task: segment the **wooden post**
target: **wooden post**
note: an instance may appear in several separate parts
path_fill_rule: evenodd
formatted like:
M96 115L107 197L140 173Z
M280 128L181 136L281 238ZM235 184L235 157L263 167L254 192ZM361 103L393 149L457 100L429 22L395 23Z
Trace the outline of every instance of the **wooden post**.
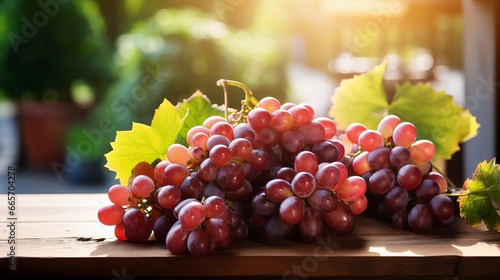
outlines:
M485 160L489 161L496 156L496 111L495 107L496 101L496 91L495 87L498 82L496 74L496 35L497 33L496 16L498 16L497 0L463 0L464 28L464 53L465 93L465 105L476 118L481 126L478 135L472 139L464 143L464 180L471 177L478 163Z

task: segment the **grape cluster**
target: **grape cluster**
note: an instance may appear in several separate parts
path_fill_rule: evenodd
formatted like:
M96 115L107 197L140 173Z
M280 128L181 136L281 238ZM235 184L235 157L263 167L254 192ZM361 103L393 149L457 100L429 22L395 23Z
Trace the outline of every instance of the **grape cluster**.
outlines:
M449 225L453 220L455 210L454 204L451 199L443 194L447 191L448 185L444 175L433 170L431 161L435 153L435 146L430 140L417 140L417 129L411 122L404 122L398 117L394 115L387 115L380 121L376 130L370 129L360 123L353 123L346 128L346 135L351 144L354 155L348 159L350 174L356 174L363 177L367 184L367 194L372 212L388 219L395 228L408 229L414 232L423 232L433 225Z
M226 250L235 242L241 241L251 234L256 234L272 241L290 237L305 242L313 242L319 238L331 235L345 235L351 233L355 225L355 217L374 204L380 213L390 217L393 225L399 228L407 227L416 232L422 232L433 223L443 225L449 224L453 220L454 205L448 197L441 195L447 188L447 182L440 173L432 172L430 161L434 155L435 147L429 140L416 140L416 128L410 123L401 121L398 117L390 115L383 118L377 130L372 130L359 123L351 124L344 133L339 131L331 118L316 117L313 108L307 104L281 103L273 97L265 97L250 107L226 117L210 116L200 125L193 126L186 134L186 145L173 144L168 147L165 160L158 160L152 163L140 162L133 168L127 185L112 185L108 191L110 203L98 210L98 219L103 224L113 226L118 240L140 243L153 239L163 242L172 254L206 255L218 250Z

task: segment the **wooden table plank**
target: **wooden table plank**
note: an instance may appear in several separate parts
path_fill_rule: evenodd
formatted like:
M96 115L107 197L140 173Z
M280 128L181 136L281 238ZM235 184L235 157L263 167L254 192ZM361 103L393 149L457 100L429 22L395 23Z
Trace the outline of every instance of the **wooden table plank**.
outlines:
M113 228L99 223L96 215L99 208L109 203L106 194L56 194L46 195L24 194L18 196L16 230L16 275L33 276L101 276L111 278L125 270L127 275L155 277L166 276L271 276L281 278L295 275L299 278L335 276L344 277L400 276L405 277L452 277L459 275L470 278L500 275L500 234L470 227L458 218L448 228L434 228L423 234L419 234L395 229L377 220L357 215L355 229L350 235L333 237L314 244L306 244L285 240L274 242L264 242L255 238L236 243L228 250L200 258L188 256L172 256L161 242L152 240L146 244L134 244L117 241L113 233ZM9 248L7 237L10 233L5 220L0 223L0 243L2 248ZM8 259L6 253L2 252L0 272L8 272ZM0 215L7 217L6 207L0 210ZM0 199L6 202L6 195L1 195Z

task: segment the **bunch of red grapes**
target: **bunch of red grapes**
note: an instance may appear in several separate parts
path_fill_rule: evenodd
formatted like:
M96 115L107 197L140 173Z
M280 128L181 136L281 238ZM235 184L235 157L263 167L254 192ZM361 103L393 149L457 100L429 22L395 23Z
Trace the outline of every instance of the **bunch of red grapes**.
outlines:
M310 242L329 235L345 235L351 233L355 225L355 216L365 212L369 204L376 204L386 213L390 213L394 225L399 228L407 227L416 232L424 231L433 221L448 225L452 221L453 204L449 198L440 194L447 189L446 179L438 173L431 171L430 160L433 156L434 147L430 141L422 140L416 141L416 130L412 124L400 121L396 116L387 116L380 123L378 130L369 130L361 124L353 124L343 133L339 133L332 118L316 117L313 108L307 104L281 103L273 97L265 97L243 116L232 116L228 119L216 116L209 117L200 125L192 127L186 135L187 146L175 143L168 148L165 160L152 163L139 162L132 171L128 185L112 185L108 192L110 203L98 210L98 218L102 224L114 226L116 236L119 240L139 243L154 239L164 243L167 249L173 254L207 255L217 250L226 250L235 242L243 241L249 234L257 234L272 241L297 235L301 241Z

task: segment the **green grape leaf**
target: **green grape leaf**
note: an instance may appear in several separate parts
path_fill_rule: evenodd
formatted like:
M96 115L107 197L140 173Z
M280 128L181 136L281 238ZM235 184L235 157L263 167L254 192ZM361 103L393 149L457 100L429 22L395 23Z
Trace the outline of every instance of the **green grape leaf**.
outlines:
M329 111L329 115L334 119L338 128L344 130L352 123L356 122L364 124L370 128L376 128L378 123L387 112L389 106L385 92L383 88L383 78L386 65L385 61L372 70L348 79L342 80L337 88L331 98L332 106Z
M174 143L180 130L183 125L185 117L181 118L178 110L165 98L161 105L156 109L150 126L144 124L133 122L131 130L123 131L118 131L114 142L111 143L112 150L105 155L107 162L104 166L112 171L116 172L116 179L120 179L120 184L127 185L132 171L136 164L143 161L152 163L158 160L164 160L166 157L166 152L169 146Z
M500 206L500 165L496 164L494 158L490 162L482 161L477 167L471 178L467 179L464 184L463 189L464 195L458 197L460 212L460 216L470 225L474 227L479 226L483 221L487 228L491 231L500 229L500 215L498 211Z
M459 144L467 140L476 135L479 127L475 117L467 110L461 106L453 102L453 97L443 91L435 91L430 83L418 83L413 85L408 82L397 86L393 102L390 104L388 112L398 116L404 121L408 121L414 124L417 128L417 138L431 140L436 147L436 151L435 158L450 159L452 155L460 149Z
M342 81L332 96L332 106L328 115L333 118L340 130L344 130L352 123L356 122L361 123L372 129L376 129L381 119L388 114L397 115L401 120L413 123L417 129L417 138L430 140L436 145L435 159L450 159L453 154L460 149L459 144L477 135L480 125L476 122L476 118L467 110L461 106L453 102L453 97L443 91L436 91L430 83L423 83L411 84L407 82L396 86L394 97L390 104L383 88L383 78L386 65L385 61L372 70Z
M190 128L198 125L202 125L204 120L209 117L215 115L224 117L225 114L224 109L212 104L208 97L198 90L194 93L188 98L177 104L177 109L180 115L185 115L186 117L180 130L177 136L176 142L183 145L187 147L186 135Z

